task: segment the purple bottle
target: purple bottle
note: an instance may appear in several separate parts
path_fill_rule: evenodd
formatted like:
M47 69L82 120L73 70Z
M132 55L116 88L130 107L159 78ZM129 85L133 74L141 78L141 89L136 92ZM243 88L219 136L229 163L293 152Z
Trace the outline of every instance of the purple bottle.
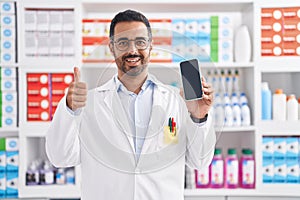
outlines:
M254 188L255 186L255 163L253 154L251 149L242 149L242 155L240 163L240 186L243 188Z
M238 157L236 151L236 149L230 148L229 150L228 148L227 156L225 160L225 187L228 188L237 188L238 186L239 167L238 162Z

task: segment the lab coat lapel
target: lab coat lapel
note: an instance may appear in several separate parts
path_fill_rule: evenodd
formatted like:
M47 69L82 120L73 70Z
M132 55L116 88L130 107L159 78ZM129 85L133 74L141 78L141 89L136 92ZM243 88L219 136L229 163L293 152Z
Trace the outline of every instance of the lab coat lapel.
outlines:
M112 120L116 120L115 121L119 129L125 134L134 156L134 152L135 152L132 134L130 130L129 122L128 121L128 117L127 117L120 100L116 90L112 90L105 98L104 101L105 103L109 108L112 112L113 117Z

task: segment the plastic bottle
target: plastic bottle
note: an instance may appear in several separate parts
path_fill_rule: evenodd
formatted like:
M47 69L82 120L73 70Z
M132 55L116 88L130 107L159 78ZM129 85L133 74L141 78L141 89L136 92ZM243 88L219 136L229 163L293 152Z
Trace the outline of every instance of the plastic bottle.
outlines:
M276 89L275 94L273 94L273 108L272 106L273 114L273 120L278 120L285 121L286 119L286 95L284 94L282 89Z
M207 168L203 168L200 170L195 170L195 176L196 188L205 188L209 187L210 182L209 181L209 167L205 167Z
M233 92L236 92L234 93L239 94L240 90L239 89L239 72L236 68L235 73L233 77Z
M262 100L261 107L262 105L261 116L262 120L271 120L272 118L272 95L267 82L262 82L261 87L261 96Z
M194 176L195 178L194 170L190 168L190 167L186 165L185 168L185 188L190 189L194 189L195 187L195 180Z
M66 182L66 177L65 170L63 168L59 168L57 171L56 176L56 184L65 184Z
M241 126L241 109L238 103L234 103L232 108L233 114L233 126Z
M74 168L70 168L66 170L66 184L75 184L75 172Z
M240 100L239 98L240 102L240 106L242 106L243 103L247 103L248 105L248 100L245 93L243 91L240 95Z
M219 93L216 93L215 96L215 105L221 104L223 104L221 96L220 97ZM217 106L215 106L215 107L216 107Z
M231 106L229 105L231 104L226 103L228 104L225 104L224 110L225 116L225 120L224 125L228 127L229 127L233 126L233 111Z
M218 71L216 70L215 69L213 78L212 81L213 79L212 85L214 89L218 94L220 92L219 88L220 90L219 85L219 80Z
M231 101L229 95L226 93L224 93L223 100L224 107L226 104L230 104L231 106Z
M226 84L225 86L226 80L225 72L222 68L221 73L221 75L219 81L220 79L219 92L219 93L223 94L226 93Z
M293 94L289 96L287 102L287 120L290 121L297 121L298 119L298 101L296 99L295 95Z
M255 184L255 163L252 151L251 149L242 149L242 156L240 162L240 182L240 186L243 188L254 188Z
M50 162L49 161L45 161L43 167L40 171L40 184L45 185L54 184L54 172Z
M232 75L231 70L228 70L228 73L226 79L226 92L227 92L229 96L231 96L233 88L232 84L233 86Z
M223 127L224 125L225 116L224 109L222 105L223 104L217 104L215 110L215 126L219 127Z
M216 148L214 152L214 156L211 164L210 165L210 186L213 188L219 188L223 187L224 183L224 162L222 156L222 150L218 148Z
M234 42L234 53L235 61L238 62L250 62L251 56L251 42L250 35L248 29L249 28L245 25L240 25L242 26L238 27L235 35Z
M39 172L37 162L33 161L30 165L26 173L26 185L38 185L39 183Z
M233 106L236 102L237 103L239 104L239 99L236 93L234 93L236 92L232 93L231 98L231 102Z
M238 186L239 176L239 172L238 157L236 151L236 149L230 148L229 150L228 148L227 156L225 160L225 187L230 188L237 188Z
M250 109L247 103L243 103L241 107L242 124L242 126L250 126L251 122L251 116Z

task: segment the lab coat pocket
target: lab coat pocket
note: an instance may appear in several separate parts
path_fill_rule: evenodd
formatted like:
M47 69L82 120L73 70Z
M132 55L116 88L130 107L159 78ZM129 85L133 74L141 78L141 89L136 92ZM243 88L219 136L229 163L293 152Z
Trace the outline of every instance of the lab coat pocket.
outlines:
M162 131L164 131L163 142L165 144L177 144L178 142L178 136L177 131L175 126L172 131L169 126L164 126L164 130Z

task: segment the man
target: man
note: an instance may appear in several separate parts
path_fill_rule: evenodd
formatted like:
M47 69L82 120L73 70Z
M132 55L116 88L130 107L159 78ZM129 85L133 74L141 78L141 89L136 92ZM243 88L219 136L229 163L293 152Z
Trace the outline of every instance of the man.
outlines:
M203 80L203 96L201 100L191 101L186 104L181 96L174 89L161 83L148 73L148 64L152 47L152 35L148 20L140 13L131 10L127 10L117 14L111 22L109 47L114 56L118 71L117 75L105 84L88 92L86 84L80 81L80 73L78 68L74 68L75 81L70 85L67 95L60 102L46 138L46 152L51 162L58 167L68 167L81 164L82 178L82 200L105 199L115 200L120 199L136 200L159 199L183 200L184 182L184 171L186 163L192 167L199 168L209 165L214 152L215 138L214 132L211 126L211 115L208 114L213 102L213 91L210 85Z

